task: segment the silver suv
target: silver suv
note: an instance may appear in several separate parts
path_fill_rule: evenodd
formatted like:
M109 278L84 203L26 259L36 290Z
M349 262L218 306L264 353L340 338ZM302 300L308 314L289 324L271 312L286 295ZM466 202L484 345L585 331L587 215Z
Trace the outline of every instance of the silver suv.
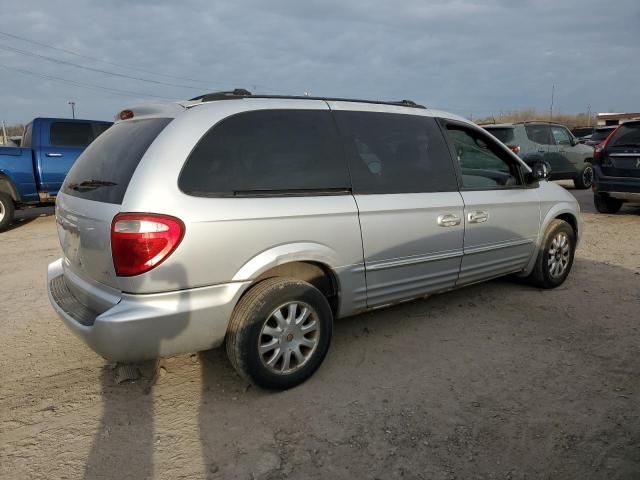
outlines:
M283 389L303 382L320 366L329 347L334 319L509 274L519 274L543 289L559 286L570 272L581 227L580 209L573 197L562 188L545 180L545 163L536 164L533 170L490 134L458 116L427 109L408 101L389 103L320 98L257 96L244 92L206 95L191 101L122 111L118 122L87 148L70 172L56 201L56 219L63 257L48 266L48 287L51 303L66 325L100 355L113 361L134 361L225 346L231 362L240 374L261 387Z

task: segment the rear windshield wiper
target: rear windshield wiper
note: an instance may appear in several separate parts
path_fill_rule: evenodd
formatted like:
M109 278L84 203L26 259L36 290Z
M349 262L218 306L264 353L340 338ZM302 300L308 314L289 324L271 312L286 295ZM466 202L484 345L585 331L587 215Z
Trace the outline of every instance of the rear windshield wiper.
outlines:
M100 187L107 186L115 186L118 184L110 181L95 180L86 180L79 183L73 183L69 184L68 188L76 191L80 191L80 192L93 190Z

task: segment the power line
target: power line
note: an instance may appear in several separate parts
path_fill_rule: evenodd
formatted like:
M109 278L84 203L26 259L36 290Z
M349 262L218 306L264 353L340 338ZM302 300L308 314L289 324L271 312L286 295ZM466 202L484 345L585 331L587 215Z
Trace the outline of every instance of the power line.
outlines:
M114 94L130 97L146 97L165 100L169 100L168 98L155 95L136 92L132 91L116 89L99 85L89 84L68 79L45 74L43 74L27 70L0 64L0 68L4 68L10 70L59 82L73 85L79 87L101 91L107 91Z
M195 90L202 91L203 87L198 87L164 82L151 79L123 74L86 66L71 62L35 53L0 44L0 49L7 51L18 53L23 55L45 59L52 62L60 64L67 65L82 69L118 77L131 79L161 85Z
M209 83L202 80L192 79L193 78L175 76L151 71L128 65L111 62L95 57L75 52L70 50L57 47L25 38L20 36L0 31L0 35L8 37L61 52L78 57L130 70L133 70L157 76L200 83L206 85Z

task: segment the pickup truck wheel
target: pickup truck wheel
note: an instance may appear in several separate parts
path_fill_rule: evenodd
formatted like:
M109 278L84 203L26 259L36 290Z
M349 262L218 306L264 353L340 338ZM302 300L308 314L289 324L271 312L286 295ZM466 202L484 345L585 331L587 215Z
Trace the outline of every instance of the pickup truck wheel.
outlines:
M572 267L575 252L576 240L576 236L572 227L566 222L559 219L554 219L550 224L544 236L534 269L528 279L530 283L538 287L548 289L554 288L562 284L566 279Z
M6 230L14 219L15 211L13 200L7 194L0 192L0 232Z
M593 183L594 175L593 167L591 163L586 162L576 178L574 180L574 184L577 189L587 189L591 187Z
M613 214L617 213L620 209L623 203L621 199L612 198L608 196L600 194L594 194L594 203L596 210L600 213Z
M305 381L318 369L325 357L329 347L332 333L333 314L325 296L311 284L297 279L276 277L259 282L243 296L233 311L225 341L227 353L231 363L241 376L262 388L282 390L293 387Z

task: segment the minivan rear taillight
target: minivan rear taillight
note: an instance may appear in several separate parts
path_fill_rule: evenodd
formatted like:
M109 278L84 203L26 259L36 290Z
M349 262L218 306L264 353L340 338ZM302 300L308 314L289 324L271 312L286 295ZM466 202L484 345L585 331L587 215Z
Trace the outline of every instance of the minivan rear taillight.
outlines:
M184 235L185 229L183 222L177 218L165 215L138 213L119 213L113 220L111 230L111 243L112 255L115 269L117 276L132 276L141 274L154 268L165 260L179 245Z

